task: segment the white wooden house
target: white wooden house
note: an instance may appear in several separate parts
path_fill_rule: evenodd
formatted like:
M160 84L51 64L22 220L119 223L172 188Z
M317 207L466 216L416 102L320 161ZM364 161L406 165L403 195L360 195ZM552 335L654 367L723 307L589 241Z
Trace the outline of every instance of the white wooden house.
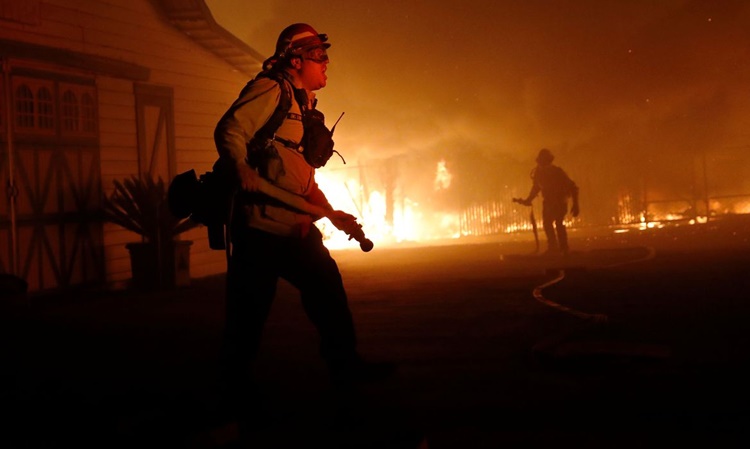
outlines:
M260 68L263 56L216 24L203 0L0 0L0 180L0 273L12 273L28 281L30 292L92 284L122 285L132 276L126 243L139 240L139 236L100 219L101 196L113 190L113 180L150 173L168 179L192 167L199 173L209 170L217 155L213 143L213 126L243 86ZM204 228L198 228L181 237L192 241L190 267L191 277L200 277L225 271L224 252L209 250Z

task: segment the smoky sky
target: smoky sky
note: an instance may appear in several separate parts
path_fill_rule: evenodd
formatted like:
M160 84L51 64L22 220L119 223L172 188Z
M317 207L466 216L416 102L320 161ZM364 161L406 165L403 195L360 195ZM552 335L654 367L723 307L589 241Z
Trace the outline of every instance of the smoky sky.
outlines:
M279 31L292 22L307 22L330 37L329 85L318 93L319 107L330 118L346 112L336 131L336 147L351 159L373 159L420 153L447 157L463 154L529 165L541 147L551 148L560 164L579 176L591 176L595 171L608 173L601 182L630 178L635 173L647 171L676 175L691 171L697 157L750 148L750 2L743 0L689 0L451 1L381 0L377 2L342 0L314 2L290 1L246 2L242 0L207 0L216 20L263 55L271 55Z

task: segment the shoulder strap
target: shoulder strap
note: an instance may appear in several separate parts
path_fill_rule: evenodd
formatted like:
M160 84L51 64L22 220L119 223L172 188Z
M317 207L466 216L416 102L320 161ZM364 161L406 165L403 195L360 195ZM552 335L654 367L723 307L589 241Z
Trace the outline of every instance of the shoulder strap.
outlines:
M281 90L280 100L275 110L269 119L256 133L253 140L260 142L264 142L269 139L273 138L274 135L283 122L291 108L291 95L281 75L275 75L269 72L263 72L258 76L268 78L277 82Z

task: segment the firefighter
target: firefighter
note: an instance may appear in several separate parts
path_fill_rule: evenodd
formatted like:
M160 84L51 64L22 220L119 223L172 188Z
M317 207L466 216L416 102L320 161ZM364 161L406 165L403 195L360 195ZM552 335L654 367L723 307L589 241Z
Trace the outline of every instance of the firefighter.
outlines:
M326 216L340 229L348 233L359 226L351 214L333 209L315 181L315 167L305 159L302 115L315 106L314 92L326 86L330 44L327 35L318 33L310 24L298 23L288 27L279 34L274 54L264 62L262 72L247 84L217 124L214 137L222 167L229 167L228 174L235 177L243 194L235 205L230 227L231 254L228 262L225 333L221 361L224 384L224 396L235 414L243 415L243 407L253 407L256 398L251 375L251 366L258 353L262 332L281 277L299 290L303 309L319 333L321 355L327 364L334 384L380 379L393 369L389 364L366 362L359 355L356 346L355 328L339 268L326 247L313 217L259 194L261 178L326 210ZM275 130L262 130L273 118L282 101L288 103Z
M537 166L531 171L532 186L528 196L518 202L531 207L532 200L541 192L543 198L542 209L542 219L543 227L547 241L547 255L568 255L569 247L566 227L564 221L565 217L568 212L569 201L572 200L571 215L576 218L579 214L578 188L562 168L553 164L554 157L549 149L543 148L539 152L536 158Z

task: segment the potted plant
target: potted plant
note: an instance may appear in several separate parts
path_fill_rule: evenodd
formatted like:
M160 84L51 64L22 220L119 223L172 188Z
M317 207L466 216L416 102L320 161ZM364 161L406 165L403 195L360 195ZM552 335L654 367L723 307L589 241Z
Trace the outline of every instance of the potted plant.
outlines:
M115 180L113 194L103 201L104 218L142 236L143 241L130 243L126 245L130 255L133 286L141 289L164 288L188 285L190 281L189 268L189 250L192 242L178 240L178 235L200 225L190 220L176 218L170 211L167 198L167 187L161 178L155 180L149 176L132 176L121 181Z

